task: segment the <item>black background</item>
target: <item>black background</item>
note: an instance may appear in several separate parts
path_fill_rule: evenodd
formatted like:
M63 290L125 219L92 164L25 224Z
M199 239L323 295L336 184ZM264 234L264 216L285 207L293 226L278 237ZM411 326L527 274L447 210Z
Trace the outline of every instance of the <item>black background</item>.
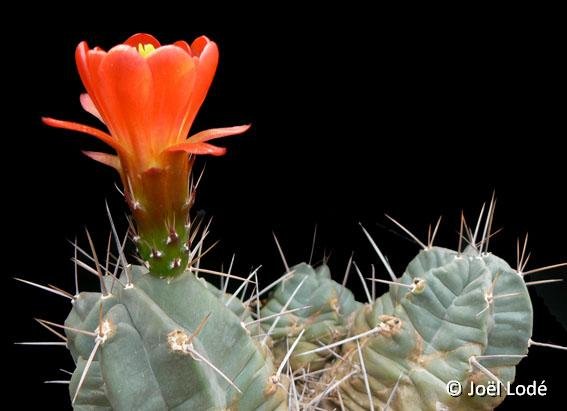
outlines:
M492 241L492 250L514 264L516 237L530 232L531 268L567 260L564 138L565 62L559 26L547 12L509 10L497 16L487 12L475 19L456 11L449 20L433 9L433 19L416 10L391 13L343 7L312 12L275 3L268 9L211 7L207 10L133 7L127 14L117 15L113 9L81 10L71 5L65 11L33 9L38 23L23 12L12 17L18 28L4 35L3 126L3 283L5 363L4 375L12 385L7 395L18 404L15 409L62 408L69 402L65 386L41 384L45 380L67 378L58 368L72 370L72 362L62 347L14 347L13 342L53 339L31 319L37 317L62 322L70 307L67 300L14 282L12 275L73 290L71 248L67 241L78 235L80 244L86 246L83 230L88 227L101 251L109 234L103 200L108 200L122 229L126 209L114 187L118 176L80 154L81 149L107 149L92 138L40 125L41 114L97 125L80 107L78 97L83 90L74 67L74 48L81 39L108 49L139 30L153 33L165 43L206 34L220 45L221 57L217 77L193 130L252 122L250 133L221 141L229 150L224 158L200 158L198 167L208 164L196 206L214 217L211 236L222 241L206 261L209 268L218 268L237 252L235 271L243 273L260 264L264 285L284 272L271 235L276 231L290 265L308 259L314 225L319 225L314 261L327 256L336 278L340 280L351 251L364 270L378 262L357 223L367 226L399 274L418 249L387 222L383 213L391 214L425 240L427 225L444 215L438 244L455 247L460 209L473 220L494 189L498 198L495 225L505 230ZM545 380L549 393L547 398L508 398L500 409L513 409L519 405L549 407L565 385L566 353L534 347L518 368L518 384ZM532 293L535 315L534 340L567 344L567 334L542 300L562 304L565 318L565 286L548 285ZM82 272L81 289L96 290L96 279ZM350 285L363 300L360 284L351 275Z

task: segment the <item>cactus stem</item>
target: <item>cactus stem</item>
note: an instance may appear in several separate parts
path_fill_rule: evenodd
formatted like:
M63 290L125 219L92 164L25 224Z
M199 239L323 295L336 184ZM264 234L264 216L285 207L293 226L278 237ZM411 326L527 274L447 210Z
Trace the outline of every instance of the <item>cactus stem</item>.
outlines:
M404 372L401 372L392 390L384 407L384 411L386 411L389 409L391 402L395 396L396 393L400 383L401 379L404 375Z
M66 347L67 346L66 342L16 342L13 344L20 345L39 346L62 346Z
M564 280L562 279L549 279L547 280L543 280L527 282L525 284L526 286L530 286L535 285L552 283L561 282Z
M359 223L364 233L368 239L374 249L378 255L381 261L388 272L393 281L394 281L398 280L387 260L382 253L379 248L366 229Z
M538 268L523 272L519 273L523 276L536 273L553 269L567 266L567 262L563 262L565 263L562 263L551 265L546 266Z
M315 224L314 231L312 239L311 249L309 259L308 264L311 265L314 252L315 248L317 232L317 224Z
M319 352L323 351L327 349L336 347L348 342L356 340L385 330L386 324L380 322L377 326L369 330L364 332L347 338L327 345L322 347L307 351L297 354L297 356L302 356Z
M427 249L427 246L422 242L412 233L406 228L393 218L387 214L384 215L389 219L407 234L419 245L425 250Z
M280 313L286 311L289 305L294 298L296 294L304 283L307 278L308 277L304 277L295 289L280 311ZM278 316L275 320L271 325L271 326L261 342L262 346L265 346L267 342L268 337L269 337L275 328L281 317L282 316Z
M563 350L567 351L567 347L554 344L544 343L534 341L530 339L528 342L528 347L533 346L531 345L537 346L551 348L556 349Z
M472 369L473 365L475 367L488 377L494 381L500 384L505 391L507 392L507 388L506 387L501 380L488 369L478 362L477 357L472 355L469 359L470 370L472 373Z
M293 309L277 313L264 317L262 317L252 321L250 321L244 324L247 327L251 325L255 324L275 318L280 316L285 315L302 310L312 308L312 306L308 305L310 306L306 306Z
M54 286L49 284L45 286L26 280L15 277L14 278L14 279L21 282L41 289L63 297L67 298L72 301L74 300L74 296L69 293Z
M362 373L367 393L370 407L370 411L374 411L374 407L372 395L370 388L368 377L366 370L365 365L359 340L356 340L358 355L359 361L362 369Z
M305 331L305 329L303 329L300 334L299 334L290 348L289 348L284 357L278 368L277 372L275 374L274 378L278 383L280 380L281 374L286 364L288 364L289 359L294 350L301 339Z
M356 262L353 262L353 264L358 275L361 281L369 304L372 304L373 302L367 285L362 273L361 272Z
M284 267L286 271L284 272L289 273L290 271L290 269L282 249L275 233L276 232L272 232L275 242L277 248L283 263Z

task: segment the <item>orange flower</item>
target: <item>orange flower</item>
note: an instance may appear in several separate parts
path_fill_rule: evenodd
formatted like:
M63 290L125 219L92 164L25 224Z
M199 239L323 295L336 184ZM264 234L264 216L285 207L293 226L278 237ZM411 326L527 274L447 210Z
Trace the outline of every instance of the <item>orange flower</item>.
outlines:
M225 149L206 143L208 140L241 133L247 130L249 126L241 126L208 130L198 133L187 139L188 132L212 82L218 61L218 49L215 43L202 35L190 45L184 41L178 41L171 45L161 46L157 39L148 34L136 34L123 43L106 52L97 47L91 50L85 42L81 42L76 49L76 62L82 80L88 93L81 96L81 103L84 109L97 117L107 125L111 135L94 128L75 123L47 118L43 119L46 124L78 131L93 135L108 144L116 150L122 160L127 158L143 170L158 165L162 165L163 155L168 152L183 151L188 153L221 155L225 153ZM99 156L106 163L117 165L116 160Z
M97 152L84 152L90 157L119 171L125 188L125 193L137 224L140 254L154 273L161 275L174 275L186 268L188 243L188 211L192 199L188 184L193 157L187 158L187 153L222 155L226 149L209 144L209 140L241 133L248 129L249 125L206 130L187 138L191 126L212 82L218 61L218 49L215 43L202 35L190 45L183 40L163 46L150 34L137 34L106 52L99 48L90 49L85 41L79 44L75 54L78 71L88 94L81 95L81 103L84 109L98 118L108 127L109 133L81 124L49 118L42 118L47 125L78 131L97 137L116 150L118 156Z

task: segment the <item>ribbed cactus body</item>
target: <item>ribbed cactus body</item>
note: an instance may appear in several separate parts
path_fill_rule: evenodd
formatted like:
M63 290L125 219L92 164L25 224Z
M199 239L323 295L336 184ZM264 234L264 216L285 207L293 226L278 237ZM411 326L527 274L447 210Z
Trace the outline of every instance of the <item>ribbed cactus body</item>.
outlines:
M223 292L211 292L211 286L188 272L167 281L148 275L145 269L135 266L131 271L132 285L124 287L107 277L106 281L108 290L112 289L112 295L106 296L96 293L83 293L78 296L65 326L91 332L96 330L102 319L106 331L75 401L75 409L154 410L187 410L250 409L280 410L287 409L287 397L284 382L277 384L271 379L275 371L269 350L263 349L241 324L241 319L218 298ZM96 343L95 337L67 330L68 345L77 365L70 387L71 397L75 395L84 367ZM207 359L240 389L241 393L204 361L199 356Z
M69 349L78 366L69 385L72 397L81 383L74 407L80 410L183 410L195 409L284 410L290 407L285 372L275 377L276 371L294 344L287 361L293 372L297 372L295 392L306 393L301 407L337 406L341 403L348 411L388 408L392 410L491 410L504 400L507 384L514 381L516 365L527 352L532 330L532 308L524 279L504 261L496 256L469 248L460 254L448 249L433 247L421 251L410 263L396 284L391 284L388 292L370 304L358 303L349 290L332 280L328 266L297 265L266 299L256 320L256 309L188 272L167 281L148 274L144 268L134 266L131 271L132 285L126 286L125 274L119 281L105 277L107 296L96 293L80 293L66 322ZM500 396L468 396L472 384L488 386L502 384ZM448 395L447 383L457 381L462 386L462 395ZM98 340L99 346L85 379L81 384L83 371ZM315 379L300 379L301 371L320 372ZM100 337L74 332L72 328L97 333ZM324 388L338 382L336 389L325 393ZM228 382L227 377L240 389L242 394ZM107 328L100 335L100 324ZM204 362L207 358L217 370Z
M349 315L362 305L355 300L351 291L331 279L330 271L327 265L321 265L315 269L309 265L304 263L294 266L291 270L293 276L280 284L261 310L261 317L268 317L281 312L287 304L287 310L301 309L290 314L262 322L266 332L271 329L270 335L274 344L272 348L277 361L281 361L297 336L304 330L304 334L294 350L294 354L290 359L290 363L293 369L308 368L312 371L322 369L332 356L332 351L322 352L301 356L297 355L334 342L343 339L348 333L348 326L347 322ZM275 328L271 325L277 321Z
M527 289L522 278L501 259L490 254L481 254L471 248L461 255L454 251L434 247L420 252L398 281L414 289L392 284L389 291L370 305L366 305L355 313L351 335L357 335L375 328L376 332L359 340L372 398L376 410L389 404L390 410L436 410L440 409L491 410L505 398L505 385L500 396L467 396L471 382L487 386L490 382L506 384L514 380L515 367L527 351L532 329L532 309ZM340 385L341 398L348 410L370 410L370 400L362 373L359 371ZM325 381L336 380L354 370L361 370L357 344L353 341L344 345L341 351L344 361L337 361ZM463 395L452 397L447 392L447 383L457 381L462 385Z

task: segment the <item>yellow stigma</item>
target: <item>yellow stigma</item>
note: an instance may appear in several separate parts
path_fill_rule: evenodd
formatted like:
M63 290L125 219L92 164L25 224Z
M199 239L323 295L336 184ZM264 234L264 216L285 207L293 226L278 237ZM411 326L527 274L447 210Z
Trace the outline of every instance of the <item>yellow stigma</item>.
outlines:
M139 43L138 46L138 52L144 57L148 57L151 53L155 51L155 47L151 44L143 44Z

